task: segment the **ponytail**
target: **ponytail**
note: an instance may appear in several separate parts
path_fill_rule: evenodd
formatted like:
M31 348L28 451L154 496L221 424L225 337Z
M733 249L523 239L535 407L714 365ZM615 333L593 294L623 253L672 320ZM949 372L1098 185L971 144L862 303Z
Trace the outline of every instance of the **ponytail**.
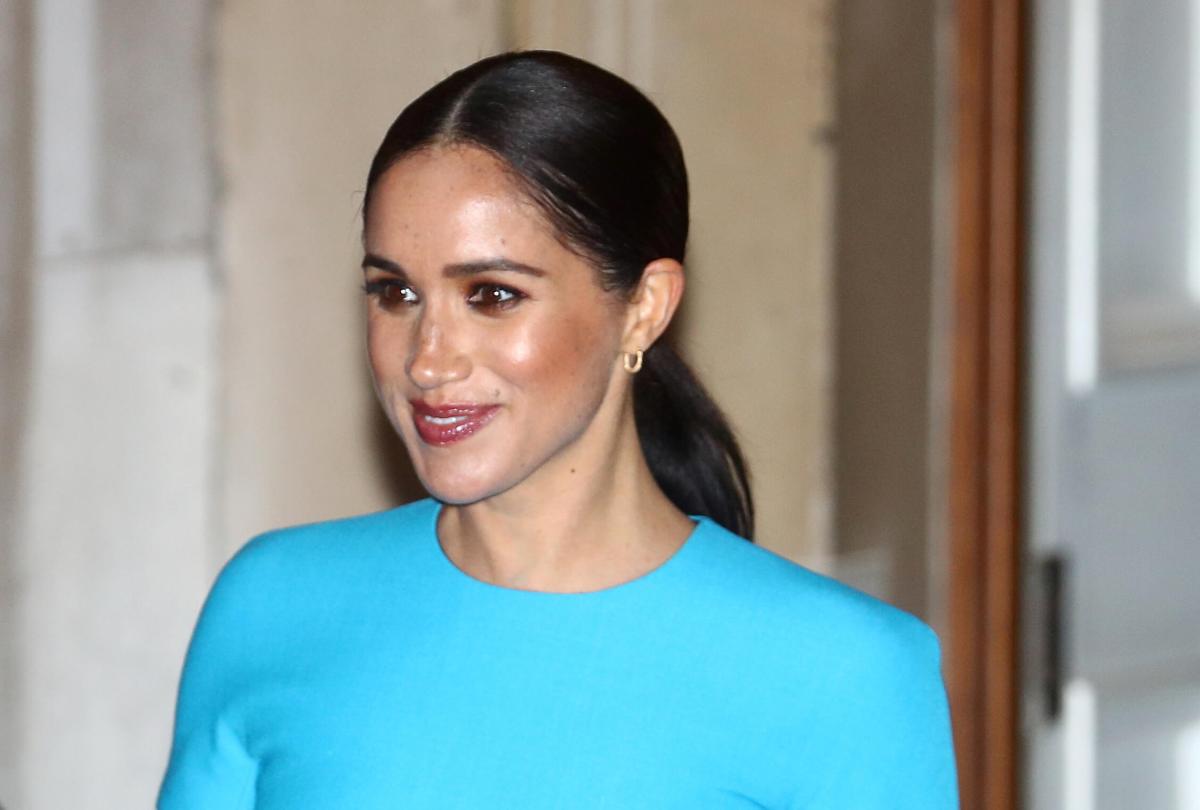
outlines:
M729 530L751 540L754 530L754 510L747 468L735 437L725 417L686 363L669 344L661 341L645 353L642 370L636 375L634 385L634 413L642 449L656 481L677 508L686 513L706 515Z

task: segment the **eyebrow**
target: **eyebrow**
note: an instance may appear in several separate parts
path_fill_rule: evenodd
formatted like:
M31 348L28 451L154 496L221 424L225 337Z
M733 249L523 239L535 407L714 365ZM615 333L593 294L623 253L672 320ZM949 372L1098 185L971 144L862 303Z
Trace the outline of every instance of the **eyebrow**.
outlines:
M372 253L367 253L362 260L361 267L365 270L369 267L373 267L395 275L407 277L407 274L403 267L397 263Z
M446 264L443 269L443 275L449 278L466 277L490 271L505 271L540 277L546 276L546 270L502 257L497 257L475 261ZM400 264L376 254L368 253L363 257L362 268L373 267L406 278L408 274Z

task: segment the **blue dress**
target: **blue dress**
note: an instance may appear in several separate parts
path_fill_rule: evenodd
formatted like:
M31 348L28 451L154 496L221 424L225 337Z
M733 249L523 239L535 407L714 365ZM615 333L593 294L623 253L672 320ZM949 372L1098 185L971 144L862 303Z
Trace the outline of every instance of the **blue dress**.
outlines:
M640 578L605 590L571 594L515 590L483 583L454 567L436 540L438 501L424 500L382 513L272 532L252 540L226 565L208 597L190 646L181 682L173 747L159 798L159 810L383 809L720 808L947 810L958 806L950 726L935 634L916 618L749 543L703 517L675 556Z

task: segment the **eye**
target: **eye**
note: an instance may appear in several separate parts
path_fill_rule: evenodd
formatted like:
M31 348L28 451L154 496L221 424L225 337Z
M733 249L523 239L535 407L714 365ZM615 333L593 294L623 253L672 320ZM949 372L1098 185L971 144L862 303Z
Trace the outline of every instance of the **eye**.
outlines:
M467 302L474 307L482 309L497 309L502 310L511 308L527 296L519 291L505 286L489 283L482 283L473 287Z
M378 279L367 281L363 286L364 293L369 297L373 297L383 309L391 311L404 305L415 303L417 299L416 294L409 285L398 280L392 279Z

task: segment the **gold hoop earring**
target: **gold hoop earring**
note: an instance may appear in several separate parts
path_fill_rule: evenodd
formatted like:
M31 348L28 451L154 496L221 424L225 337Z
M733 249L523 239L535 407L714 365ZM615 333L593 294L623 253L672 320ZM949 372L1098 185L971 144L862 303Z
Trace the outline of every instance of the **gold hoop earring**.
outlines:
M639 349L634 352L625 352L623 355L623 367L625 371L635 375L642 368L643 360L643 350ZM635 358L631 361L631 357Z

